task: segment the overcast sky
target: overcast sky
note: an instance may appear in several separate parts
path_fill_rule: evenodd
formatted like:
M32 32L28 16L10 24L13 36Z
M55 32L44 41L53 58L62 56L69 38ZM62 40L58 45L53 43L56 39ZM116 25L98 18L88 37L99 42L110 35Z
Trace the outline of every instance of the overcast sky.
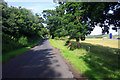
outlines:
M36 13L41 14L43 10L51 9L55 9L55 7L59 4L53 3L53 0L5 0L8 4L8 6L15 6L16 7L20 6L26 8L26 9L30 9L33 13L34 15ZM94 30L92 31L91 35L98 35L102 34L102 29L100 27L96 26ZM114 35L119 33L112 30L112 25L110 28L110 33L111 33Z

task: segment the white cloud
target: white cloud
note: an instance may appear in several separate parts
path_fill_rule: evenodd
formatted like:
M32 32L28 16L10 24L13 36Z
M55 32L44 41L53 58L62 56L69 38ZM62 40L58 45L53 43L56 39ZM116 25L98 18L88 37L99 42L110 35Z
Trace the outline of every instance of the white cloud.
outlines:
M20 7L25 8L30 10L35 14L36 13L40 14L39 13L41 14L43 10L52 9L52 10L56 8L55 7L58 5L52 2L27 2L29 3L23 2L18 3L20 2L8 2L8 5L11 6L16 6L14 7L22 6ZM11 1L12 0L10 0L10 1ZM41 1L42 0L40 0L40 1ZM46 0L46 1L47 1L48 0ZM51 0L49 0L49 1L50 1Z
M47 24L44 24L43 22L43 24L46 28Z
M102 30L101 27L97 26L96 25L93 31L92 31L90 35L101 35L102 34Z
M50 9L48 10L53 10L57 8L53 7L51 8L47 8L44 10Z
M110 26L109 34L110 33L112 33L114 35L118 35L118 31L117 33L114 29L113 31L112 28L114 26Z
M7 2L53 2L53 0L4 0Z
M102 34L102 30L101 27L97 26L96 25L93 31L92 31L90 35L101 35ZM118 35L118 30L117 33L114 29L113 31L112 28L114 26L110 26L109 33L112 33L114 35Z
M110 14L112 14L115 13L111 10L110 9L108 13Z
M32 10L36 10L36 8L26 8Z
M25 8L32 10L31 11L35 13L40 13L41 14L43 10L51 9L52 10L56 8L51 6L47 7L49 8L45 7L45 5L41 6L43 5L39 6L41 5L38 5L34 6L29 6Z

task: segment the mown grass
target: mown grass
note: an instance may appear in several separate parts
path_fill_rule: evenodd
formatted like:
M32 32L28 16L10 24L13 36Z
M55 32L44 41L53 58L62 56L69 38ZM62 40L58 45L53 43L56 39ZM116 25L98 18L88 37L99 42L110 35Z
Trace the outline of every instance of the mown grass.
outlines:
M42 38L39 39L35 41L37 42L29 43L30 44L26 47L25 47L17 49L14 50L3 54L2 57L2 63L4 63L8 61L14 57L19 55L27 51L31 48L35 46L41 42Z
M93 45L99 44L100 45L109 47L114 48L118 48L118 42L120 42L120 40L114 39L102 39L92 38L88 38L84 41L82 41L80 42L95 44Z
M120 62L119 59L120 58L119 55L118 50L117 48L113 48L107 47L100 45L95 45L88 43L82 43L82 49L76 49L72 51L67 48L69 46L63 46L65 45L65 41L64 40L60 40L50 39L50 42L52 45L53 46L59 49L60 49L62 55L72 64L74 68L82 74L83 74L92 79L101 79L99 80L105 79L109 79L107 78L111 79L114 78L118 79L120 76L120 69L118 63ZM72 45L75 45L75 41L72 41ZM90 46L90 52L88 52L88 46Z

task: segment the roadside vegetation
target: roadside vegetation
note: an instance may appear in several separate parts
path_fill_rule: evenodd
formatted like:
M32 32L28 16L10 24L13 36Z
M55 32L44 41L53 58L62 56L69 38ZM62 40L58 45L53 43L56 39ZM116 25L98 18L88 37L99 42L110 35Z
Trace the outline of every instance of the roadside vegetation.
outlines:
M102 80L107 79L111 79L113 78L118 79L120 76L120 71L118 63L120 63L118 59L119 59L119 57L118 48L115 48L107 47L103 45L98 45L91 43L92 44L85 42L81 42L82 46L82 48L80 49L76 49L70 50L68 47L68 45L66 46L65 47L66 39L50 39L50 44L51 42L52 46L57 48L60 49L61 53L64 57L64 58L68 60L77 71L92 79L98 79ZM75 40L71 41L71 46L75 48L76 44ZM114 43L114 40L112 40L113 43L110 44L115 44ZM96 41L96 40L93 39L93 41ZM89 45L90 47L90 52L89 49ZM110 43L108 43L109 46ZM93 42L95 43L97 42ZM104 41L103 42L104 44ZM106 41L105 42L106 44Z
M12 7L14 6L9 7L6 2L2 1L0 5L1 5L2 11L2 53L3 57L2 55L3 62L4 62L17 55L26 51L40 42L40 40L44 37L45 37L48 32L46 28L43 25L44 19L37 14L33 15L33 13L31 11L21 7Z
M52 0L59 4L54 10L43 10L42 15L43 13L44 20L40 15L36 14L34 15L31 11L21 7L12 7L14 6L9 7L6 2L2 0L0 5L2 9L2 55L3 62L5 62L18 55L25 52L26 51L33 47L37 44L47 35L53 39L50 39L50 43L55 47L61 50L62 54L73 66L76 70L90 78L97 79L110 78L110 79L114 78L118 79L120 76L120 71L118 63L120 63L118 59L119 59L120 56L119 51L120 51L117 46L118 43L117 40L101 39L86 39L86 36L90 34L96 26L100 26L102 29L102 34L106 34L105 33L109 34L109 29L111 25L114 25L112 29L117 31L120 27L120 4L116 2L117 3L106 2L108 3L94 3L88 2L90 3L82 2L63 2L59 0ZM93 37L98 38L107 37L101 35L99 36ZM71 48L69 49L68 45L71 41ZM114 11L112 12L114 13L109 13L110 10ZM44 27L43 23L48 25ZM64 38L61 37L66 37Z
M119 14L120 8L120 4L116 2L117 3L112 3L110 2L106 3L100 2L102 3L95 3L87 2L89 3L83 2L64 2L57 0L58 1L54 1L60 5L58 6L57 6L55 10L43 10L43 15L45 19L45 23L48 25L47 27L49 31L51 37L50 42L52 45L53 46L61 50L62 54L74 67L74 68L82 74L94 79L101 79L105 78L109 79L116 78L118 79L120 76L120 72L118 64L119 62L119 53L118 44L117 40L101 39L102 38L108 36L108 35L103 36L105 33L109 34L109 30L111 25L113 26L112 29L116 31L120 28L120 21L119 23L120 17L120 12ZM98 39L91 39L85 38L92 32L95 27L96 26L97 26L101 27L102 31L102 35L96 36L90 36L88 37L93 37ZM108 12L112 9L113 13ZM71 48L70 48L67 46L71 44ZM61 37L66 37L66 39L65 39ZM115 37L116 39L116 36L112 36Z
M35 46L40 43L43 38L42 37L39 37L39 39L35 39L37 40L32 43L27 45L29 46L19 48L8 52L2 55L2 62L4 63L19 55L29 50Z

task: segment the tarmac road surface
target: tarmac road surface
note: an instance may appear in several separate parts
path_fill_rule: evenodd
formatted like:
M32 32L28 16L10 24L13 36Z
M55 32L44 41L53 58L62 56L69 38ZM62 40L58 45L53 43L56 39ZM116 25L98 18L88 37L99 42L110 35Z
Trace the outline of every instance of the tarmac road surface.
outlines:
M34 47L28 51L18 56L13 59L2 65L2 76L3 80L5 78L73 78L73 75L71 71L69 71L69 69L67 65L62 58L58 52L54 51L50 43L48 38L46 38L42 40L40 44Z

